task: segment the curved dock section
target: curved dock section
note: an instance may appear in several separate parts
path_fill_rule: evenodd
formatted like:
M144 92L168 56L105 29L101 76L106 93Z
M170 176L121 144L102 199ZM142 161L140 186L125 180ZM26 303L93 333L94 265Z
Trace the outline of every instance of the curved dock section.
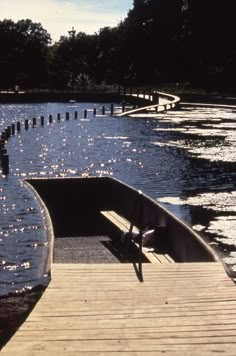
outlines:
M163 112L172 109L176 108L180 101L180 98L177 96L161 92L154 91L151 95L147 96L144 94L132 94L132 96L137 96L144 99L146 98L152 104L145 106L139 107L134 109L123 112L117 115L118 116L120 117L125 116L129 116L135 114L146 112L154 112L152 111L159 112Z

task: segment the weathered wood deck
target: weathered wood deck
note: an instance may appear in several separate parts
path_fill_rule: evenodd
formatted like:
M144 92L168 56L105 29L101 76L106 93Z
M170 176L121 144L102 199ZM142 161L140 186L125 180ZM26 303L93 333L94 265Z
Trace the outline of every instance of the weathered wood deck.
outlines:
M52 281L41 299L26 321L1 352L10 354L35 355L39 353L49 354L94 355L157 355L162 354L181 355L206 355L213 354L236 355L236 287L226 274L221 263L214 263L177 264L143 264L143 283L138 280L133 264L52 264Z

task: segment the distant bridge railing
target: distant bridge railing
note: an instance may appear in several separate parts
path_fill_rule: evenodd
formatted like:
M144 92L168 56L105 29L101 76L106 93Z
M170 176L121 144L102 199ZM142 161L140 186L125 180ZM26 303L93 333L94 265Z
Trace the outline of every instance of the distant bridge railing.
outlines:
M116 115L120 117L123 116L127 116L138 113L147 112L151 112L155 111L156 113L161 112L162 112L176 108L179 105L180 99L179 97L171 94L156 91L152 91L154 92L148 94L144 93L137 92L135 93L131 92L129 93L125 93L125 95L135 97L141 98L145 100L150 104L148 105L142 106L137 108L122 112Z

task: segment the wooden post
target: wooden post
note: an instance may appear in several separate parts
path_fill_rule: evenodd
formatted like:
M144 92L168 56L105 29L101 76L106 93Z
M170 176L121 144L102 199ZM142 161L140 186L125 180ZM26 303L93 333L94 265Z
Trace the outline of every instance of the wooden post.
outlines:
M102 109L102 115L105 115L105 106L103 106Z
M25 130L28 130L29 126L29 120L27 119L25 119Z
M2 159L3 155L6 155L7 153L7 149L5 147L1 149L0 152L0 156Z
M15 123L11 124L11 129L12 135L15 135L15 124L13 124Z
M17 131L20 132L21 127L21 123L19 121L16 123L17 127Z
M5 153L3 153L1 158L2 160L2 164L3 174L6 175L9 173L9 155Z
M31 126L35 127L36 125L36 118L33 118L33 125Z
M159 101L160 97L158 93L154 93L152 94L153 98L153 102L154 104L158 104L161 102Z
M7 128L5 130L7 138L9 138L11 135L11 126L7 126Z
M78 117L78 111L75 111L74 114L74 119L77 119Z
M152 101L153 97L150 91L149 93L149 101Z
M1 135L1 139L5 140L6 142L7 140L7 136L6 132L2 132Z
M5 146L5 140L1 139L0 140L0 149L4 148Z
M4 147L0 149L0 157L1 157L5 154L7 154L7 149Z
M125 102L123 100L122 105L122 112L125 112Z
M69 112L66 112L66 120L69 120Z
M61 120L61 116L59 112L57 115L57 121L60 121Z
M93 115L96 116L97 112L96 108L94 108L93 111Z
M115 105L111 104L111 116L113 116L114 110L114 106Z
M40 117L41 125L42 126L44 126L44 116L42 116Z
M49 118L49 123L51 124L53 121L52 115L50 113Z
M84 113L84 118L87 118L87 110L85 108Z

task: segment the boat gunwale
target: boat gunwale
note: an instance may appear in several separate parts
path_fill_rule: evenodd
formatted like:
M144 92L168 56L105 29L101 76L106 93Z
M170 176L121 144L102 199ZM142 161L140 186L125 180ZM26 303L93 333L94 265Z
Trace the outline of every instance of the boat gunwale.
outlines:
M48 252L49 250L48 255L45 261L45 263L44 274L51 275L51 267L53 260L54 239L55 236L54 233L53 225L49 211L46 205L40 195L37 191L27 180L23 180L23 183L25 186L27 188L32 192L38 203L45 222L45 226L47 231L48 240L47 242Z
M125 187L137 194L137 190L131 186L123 182L116 178L107 176L99 177L79 177L49 177L34 177L29 179L25 179L24 182L25 186L29 188L34 194L40 204L40 206L44 208L46 220L47 220L49 237L50 239L49 243L50 247L49 259L47 269L50 264L52 260L53 250L53 243L54 233L53 224L50 213L46 204L40 194L34 186L34 182L49 182L67 181L67 182L87 180L99 180L104 181L108 180L117 183L121 186ZM219 261L221 259L217 253L206 243L202 237L198 234L187 224L181 220L168 210L162 206L156 201L145 194L143 194L145 201L158 207L162 213L189 232L189 233L211 256L214 261ZM224 265L226 270L228 270L226 265L222 262Z

